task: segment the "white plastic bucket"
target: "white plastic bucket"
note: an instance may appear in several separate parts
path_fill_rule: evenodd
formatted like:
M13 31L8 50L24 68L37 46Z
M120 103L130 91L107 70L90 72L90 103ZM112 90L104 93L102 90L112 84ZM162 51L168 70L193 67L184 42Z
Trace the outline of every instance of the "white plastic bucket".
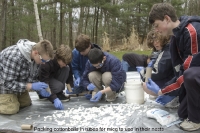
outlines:
M132 82L127 82L124 87L125 89L126 102L128 103L132 103L143 104L144 102L144 90L143 90L141 82L137 80L133 80Z

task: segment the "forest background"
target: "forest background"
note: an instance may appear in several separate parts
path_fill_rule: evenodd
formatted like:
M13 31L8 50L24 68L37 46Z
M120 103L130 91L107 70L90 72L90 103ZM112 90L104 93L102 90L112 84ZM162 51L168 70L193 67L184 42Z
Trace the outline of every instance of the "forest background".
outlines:
M151 30L151 26L148 22L148 14L153 4L161 2L170 2L176 9L178 17L185 15L200 15L200 0L35 0L38 8L38 13L41 26L41 30L43 38L51 41L55 49L61 44L69 45L73 50L74 46L74 41L79 34L86 34L90 36L92 42L100 45L104 50L113 52L114 51L139 51L148 50L146 43L146 39L147 33ZM0 37L0 51L7 47L15 44L20 39L28 39L37 42L40 40L38 34L33 0L1 0L0 3L1 10L0 11L1 18L0 23L1 28Z

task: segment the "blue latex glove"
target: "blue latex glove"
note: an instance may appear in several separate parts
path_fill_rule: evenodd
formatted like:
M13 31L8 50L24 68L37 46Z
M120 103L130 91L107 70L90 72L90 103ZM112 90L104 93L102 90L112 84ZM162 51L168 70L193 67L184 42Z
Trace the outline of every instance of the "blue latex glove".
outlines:
M136 66L137 72L140 73L140 71L144 69L144 67L142 66Z
M41 90L49 87L48 86L46 83L42 82L34 82L36 83L32 83L32 90L38 91L42 91Z
M85 97L88 101L89 100L92 98L92 94L86 94Z
M83 86L80 86L72 88L72 92L68 92L70 91L66 90L67 95L68 94L78 94L83 92L84 91L84 87Z
M61 110L63 110L64 109L62 103L59 98L56 98L54 101L54 105L56 109Z
M97 102L101 99L102 95L102 92L100 90L99 92L95 94L93 98L90 99L91 102Z
M164 105L168 103L173 100L176 96L162 95L163 96L159 96L156 100L156 102L161 104Z
M44 97L49 97L50 95L50 93L45 90L47 89L41 89L43 90L39 91L39 94L43 96Z
M70 88L72 89L72 92L69 92L66 88L66 94L76 94L74 93L73 92L74 88Z
M78 77L74 82L74 86L77 87L79 86L80 82L80 77Z
M87 87L87 88L89 91L93 91L96 87L93 83L90 83Z
M153 81L152 80L151 78L148 78L148 82L146 84L147 88L152 91L156 94L158 94L158 92L160 89L158 85Z
M148 63L148 67L152 67L152 69L155 62L155 59L153 59Z

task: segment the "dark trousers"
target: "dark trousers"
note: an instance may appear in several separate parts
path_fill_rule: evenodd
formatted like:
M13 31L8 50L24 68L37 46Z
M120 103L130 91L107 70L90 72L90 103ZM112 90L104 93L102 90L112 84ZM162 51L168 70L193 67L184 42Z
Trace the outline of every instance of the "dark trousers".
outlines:
M183 75L184 77L184 81L185 93L181 93L185 95L182 100L179 107L178 112L179 117L184 119L189 118L192 122L199 123L200 123L200 67L191 67L185 71Z
M50 80L49 85L50 88L52 93L56 94L63 91L65 88L65 84L68 78L69 74L70 67L69 69L68 65L67 67L60 68L56 73Z

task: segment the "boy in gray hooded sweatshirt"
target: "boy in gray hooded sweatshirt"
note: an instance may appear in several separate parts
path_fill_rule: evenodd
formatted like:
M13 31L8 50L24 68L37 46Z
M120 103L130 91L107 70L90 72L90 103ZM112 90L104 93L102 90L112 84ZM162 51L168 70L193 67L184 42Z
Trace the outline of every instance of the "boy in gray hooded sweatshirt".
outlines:
M21 107L25 107L31 105L31 100L28 91L33 90L38 92L43 96L47 96L51 95L46 91L46 88L48 88L48 85L42 82L36 82L35 80L37 75L36 74L36 65L39 64L44 63L53 58L53 47L51 43L49 41L45 40L37 43L30 41L26 39L22 39L18 41L16 45L11 46L1 51L0 56L0 114L14 114L18 112Z

